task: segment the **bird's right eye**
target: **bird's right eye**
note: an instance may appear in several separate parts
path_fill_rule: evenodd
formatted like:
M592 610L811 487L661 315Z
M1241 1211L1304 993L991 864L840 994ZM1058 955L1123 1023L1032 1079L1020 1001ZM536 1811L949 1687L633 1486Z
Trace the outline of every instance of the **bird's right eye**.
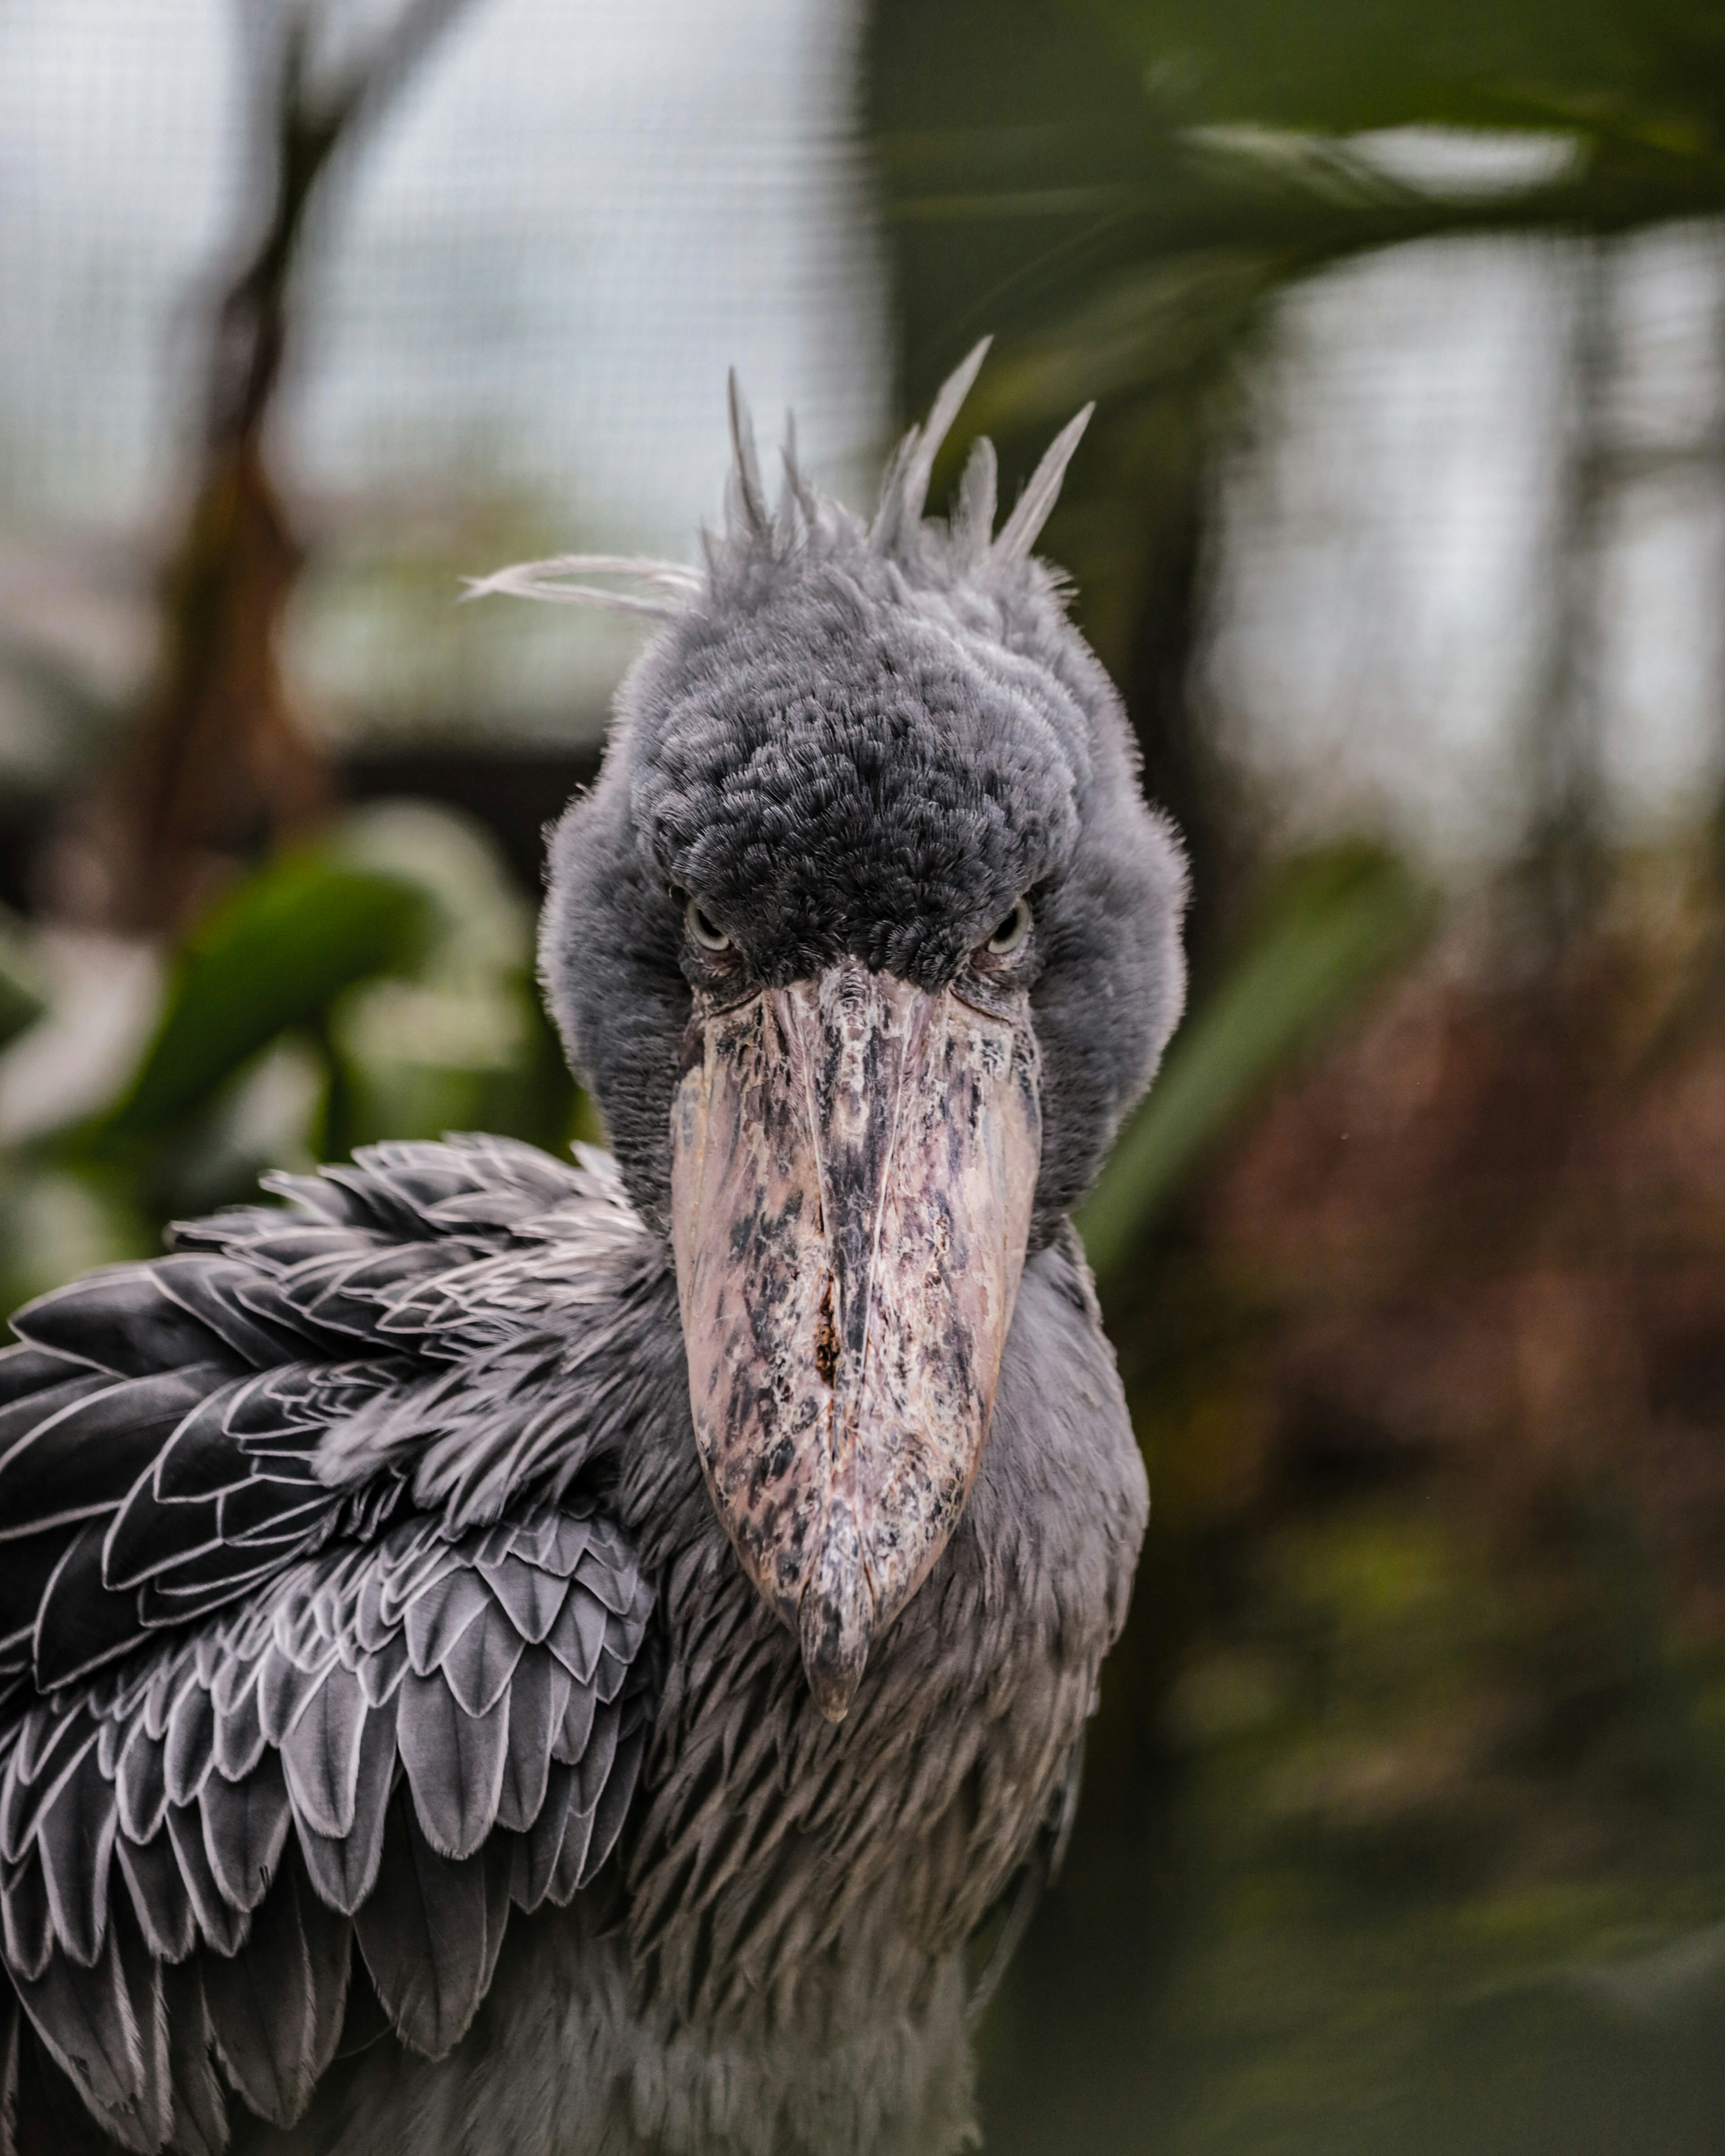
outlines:
M732 938L711 921L696 898L690 897L685 909L685 920L691 937L702 950L716 954L728 952L732 947Z

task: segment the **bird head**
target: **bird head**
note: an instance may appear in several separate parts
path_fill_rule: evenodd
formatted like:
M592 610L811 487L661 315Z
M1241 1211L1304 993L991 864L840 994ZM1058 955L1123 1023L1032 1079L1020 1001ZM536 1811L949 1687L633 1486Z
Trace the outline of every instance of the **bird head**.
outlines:
M711 1500L750 1579L798 1640L814 1698L829 1719L844 1717L870 1649L927 1577L962 1515L979 1468L1021 1270L1082 1194L1122 1113L1148 1081L1183 1001L1183 865L1170 826L1146 806L1119 698L1066 614L1060 579L1029 552L1087 413L1060 436L997 536L993 450L978 442L949 521L922 516L933 456L981 361L979 346L891 461L872 524L815 491L788 450L783 496L769 511L736 388L728 517L700 571L588 556L502 572L479 588L626 604L663 622L621 689L601 779L556 830L540 952L543 981L573 1061L603 1109L629 1193L675 1252L696 1440ZM569 579L611 571L633 585L612 594Z

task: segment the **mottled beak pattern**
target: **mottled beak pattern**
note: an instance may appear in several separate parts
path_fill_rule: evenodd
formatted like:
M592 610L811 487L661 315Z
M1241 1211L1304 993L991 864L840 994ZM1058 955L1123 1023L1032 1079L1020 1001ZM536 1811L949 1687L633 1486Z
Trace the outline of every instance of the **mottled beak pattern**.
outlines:
M798 1636L814 1698L834 1722L847 1712L871 1644L919 1588L960 1517L979 1464L1025 1250L1040 1152L1038 1052L1022 993L988 1010L950 988L931 994L848 958L814 979L695 1012L673 1115L673 1235L697 1446L716 1508L746 1569L768 1604Z

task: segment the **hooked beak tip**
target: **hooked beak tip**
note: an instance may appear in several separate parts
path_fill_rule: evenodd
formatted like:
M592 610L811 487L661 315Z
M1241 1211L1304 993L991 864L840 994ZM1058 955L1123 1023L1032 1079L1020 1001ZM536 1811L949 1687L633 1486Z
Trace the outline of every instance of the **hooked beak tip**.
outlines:
M819 1672L811 1666L807 1671L814 1701L824 1717L836 1727L845 1720L861 1673L860 1668L844 1672Z
M806 1676L817 1707L826 1720L836 1725L845 1720L861 1676L865 1657L860 1656L849 1664L825 1661L811 1659L805 1647L803 1660Z
M874 1599L865 1578L854 1525L845 1510L839 1510L814 1576L805 1589L798 1610L798 1636L805 1673L817 1705L829 1722L842 1722L850 1707L866 1662L873 1631Z

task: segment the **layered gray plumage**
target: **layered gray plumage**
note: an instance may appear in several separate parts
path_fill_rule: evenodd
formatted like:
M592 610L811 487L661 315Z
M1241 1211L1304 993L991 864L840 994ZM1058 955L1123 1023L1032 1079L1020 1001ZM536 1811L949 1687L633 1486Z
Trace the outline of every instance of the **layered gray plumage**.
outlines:
M644 567L665 625L624 689L603 780L557 833L542 952L547 992L618 1146L568 1164L494 1138L382 1147L177 1235L175 1255L90 1277L19 1314L0 1394L0 2146L591 2156L644 2149L866 2156L956 2148L970 2132L968 1942L1069 1811L1079 1741L1125 1606L1147 1510L1143 1476L1068 1212L1178 1015L1182 872L1171 835L1141 803L1118 703L1029 550L1070 438L993 542L991 460L973 460L950 530L921 516L933 453L968 372L901 452L870 529L789 475L772 516L742 428L730 523L701 572L591 560L512 572L515 587ZM819 1706L817 1654L748 1569L691 1390L678 1292L690 1213L671 1131L673 1101L710 1017L819 978L843 1000L869 980L988 1025L1028 1027L1040 1138L992 1369L966 1378L984 1419L918 1576ZM988 941L1026 893L1034 930Z

